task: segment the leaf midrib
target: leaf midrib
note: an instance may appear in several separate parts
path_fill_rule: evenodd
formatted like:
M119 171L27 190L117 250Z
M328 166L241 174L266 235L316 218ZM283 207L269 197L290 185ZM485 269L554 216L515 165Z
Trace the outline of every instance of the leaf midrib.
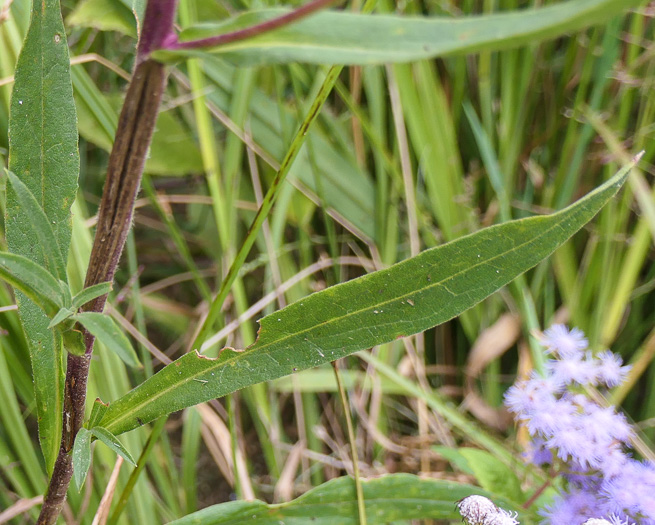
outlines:
M388 304L410 296L417 293L417 290L377 304L373 306L359 309L339 317L333 317L326 321L292 334L286 335L257 347L257 341L244 350L236 350L229 347L224 348L233 350L236 354L223 360L219 357L215 358L216 361L214 365L218 368L226 365L248 353L265 349L273 345L280 344L289 339L297 337L319 327L328 326L345 318L359 315L367 310ZM458 277L463 274L515 251L520 248L534 243L557 227L563 221L555 220L553 224L541 233L526 242L519 244L500 254L470 266L446 278L422 288L420 291L430 290ZM172 383L167 387L148 397L146 401L133 406L129 411L120 413L118 417L108 422L102 426L109 429L112 425L115 427L146 405L152 403L184 383ZM572 210L568 208L547 216L536 217L536 219L560 218L566 215L576 215L577 209ZM188 383L214 369L212 366L197 373L187 376L183 381ZM467 236L461 237L460 241L480 232L475 232ZM196 349L197 358L202 358ZM204 359L212 359L203 356ZM500 223L497 227L504 225Z

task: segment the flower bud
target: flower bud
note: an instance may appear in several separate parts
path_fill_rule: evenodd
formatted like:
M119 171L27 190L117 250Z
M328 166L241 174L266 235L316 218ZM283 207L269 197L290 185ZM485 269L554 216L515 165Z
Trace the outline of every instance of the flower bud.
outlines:
M488 523L484 520L489 516L492 516L498 513L500 509L490 500L485 497L477 495L473 495L464 498L457 503L457 509L468 525L480 525Z

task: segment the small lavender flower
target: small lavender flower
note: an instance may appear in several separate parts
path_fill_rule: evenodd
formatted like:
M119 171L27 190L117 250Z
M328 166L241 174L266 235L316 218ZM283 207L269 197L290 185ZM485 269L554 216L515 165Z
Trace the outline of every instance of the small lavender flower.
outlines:
M564 358L573 357L579 354L583 351L588 348L588 342L581 330L574 328L569 331L566 326L560 324L556 324L547 329L544 333L541 342L547 348L549 352L557 353L560 357Z
M556 463L567 483L567 488L540 513L553 525L634 525L633 520L642 525L655 525L655 464L633 460L627 450L634 433L626 418L613 407L602 406L585 394L591 387L611 388L620 384L627 375L630 367L622 366L621 358L607 350L594 356L588 349L588 343L581 331L577 329L569 330L562 325L555 325L544 332L542 342L553 356L546 364L544 377L533 373L529 380L518 383L506 392L505 403L517 420L525 425L533 439L530 455L534 463L540 465Z
M617 516L611 515L609 520L593 518L586 521L583 525L635 525L630 523L627 519L623 520Z
M612 388L622 383L625 379L630 368L622 366L621 358L610 351L607 350L598 354L598 364L596 372L597 379L599 383L609 388Z

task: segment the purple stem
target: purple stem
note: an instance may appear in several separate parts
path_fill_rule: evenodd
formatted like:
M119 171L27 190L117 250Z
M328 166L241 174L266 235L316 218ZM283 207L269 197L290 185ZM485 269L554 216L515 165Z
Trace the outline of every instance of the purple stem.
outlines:
M146 9L143 26L140 36L137 51L137 63L146 59L152 51L159 49L166 49L173 45L177 42L177 36L174 31L174 21L177 9L178 0L149 0Z
M149 0L137 52L136 64L120 115L113 147L109 159L106 181L98 215L98 221L85 282L86 286L112 281L131 225L135 199L138 192L149 145L151 141L165 86L166 75L163 65L146 57L152 50L160 48L174 36L173 25L177 0ZM64 398L62 440L37 525L54 525L64 505L66 494L73 474L72 449L76 435L83 424L89 366L94 344L94 337L85 331L85 356L68 354ZM83 311L102 312L106 301L106 295L84 305Z
M314 0L290 12L280 16L243 29L215 36L202 39L184 42L169 42L165 49L169 50L184 49L193 49L221 45L247 39L279 28L288 25L320 10L332 4L339 2L341 0Z

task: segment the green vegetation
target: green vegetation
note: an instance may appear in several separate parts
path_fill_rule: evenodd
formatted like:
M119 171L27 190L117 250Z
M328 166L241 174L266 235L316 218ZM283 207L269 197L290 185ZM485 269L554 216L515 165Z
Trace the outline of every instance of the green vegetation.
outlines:
M628 381L611 395L643 429L641 454L647 454L655 410L655 285L654 84L653 9L647 2L620 0L519 1L353 2L251 38L205 48L184 47L184 42L238 30L291 12L297 5L180 0L176 21L182 43L151 55L166 63L167 78L133 219L112 287L112 260L90 255L113 141L128 134L119 116L136 56L136 36L144 27L145 0L17 1L0 3L0 159L5 167L0 269L0 523L34 523L58 456L62 431L75 471L59 523L160 524L164 523L353 524L413 521L457 523L456 501L470 494L484 494L519 514L523 525L538 522L537 508L551 498L558 484L542 490L549 474L525 465L520 454L528 435L514 427L502 406L502 395L515 379L544 364L537 331L557 321L584 329L594 350L610 347L633 366ZM72 363L80 363L91 334L97 339L91 361L83 429L67 420ZM132 117L154 116L145 100ZM636 169L631 159L644 150Z

